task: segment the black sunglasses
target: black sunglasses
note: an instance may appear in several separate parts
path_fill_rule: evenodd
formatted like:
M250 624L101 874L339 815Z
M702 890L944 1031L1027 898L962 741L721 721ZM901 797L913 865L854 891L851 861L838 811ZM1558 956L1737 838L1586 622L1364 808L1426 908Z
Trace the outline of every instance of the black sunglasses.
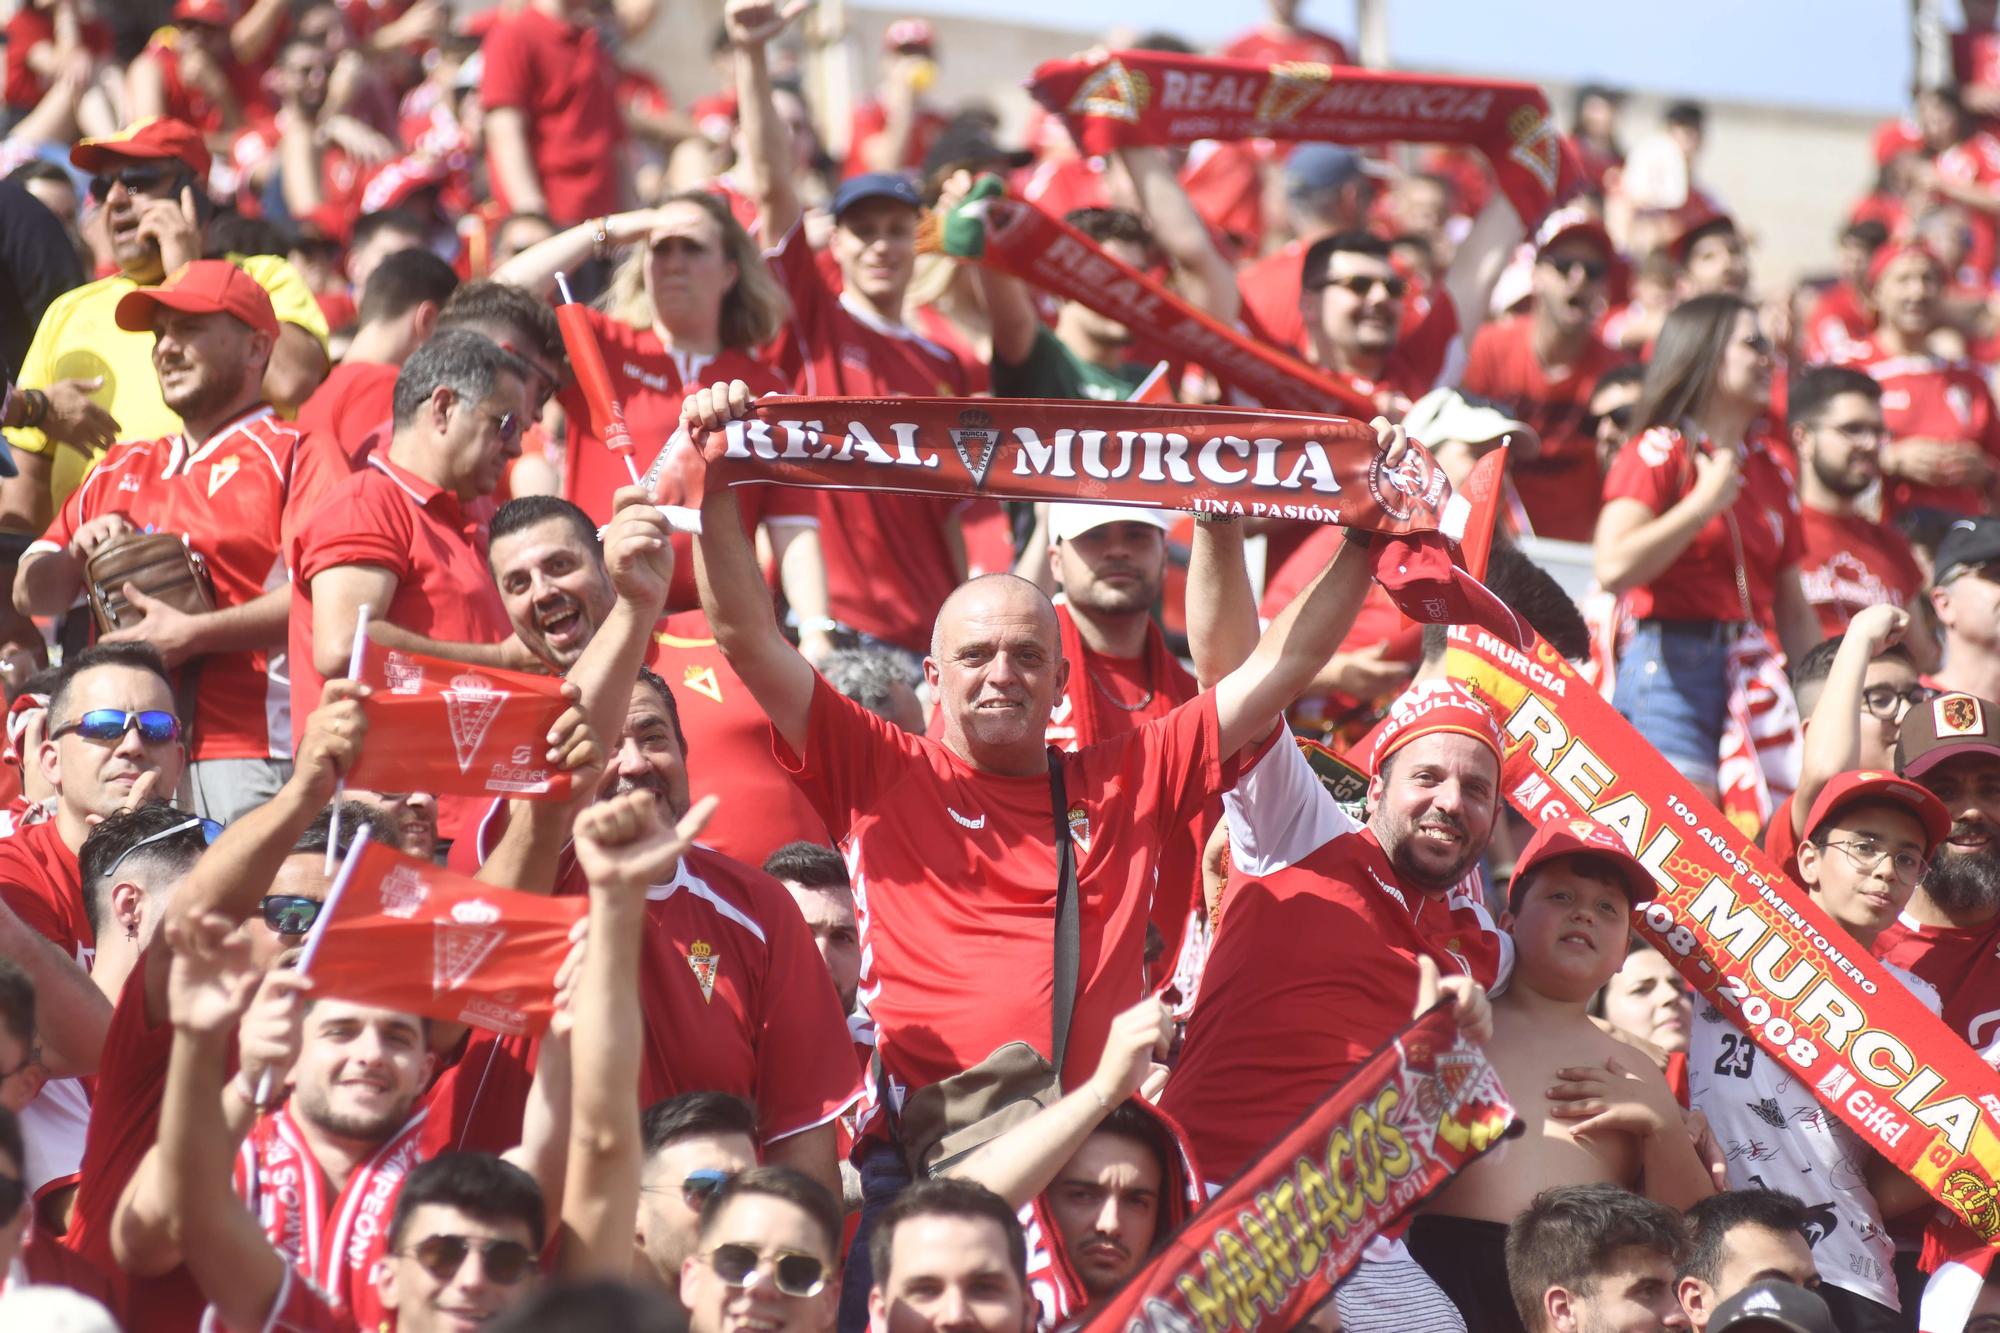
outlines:
M468 1255L477 1249L485 1276L498 1286L513 1286L536 1268L536 1255L520 1242L503 1239L472 1238L453 1234L436 1234L417 1242L407 1253L436 1281L447 1284L459 1273Z
M291 936L302 936L311 930L322 908L320 900L294 895L267 895L260 900L259 907L264 922L274 933Z
M212 846L223 831L223 825L215 821L198 817L190 817L174 825L142 839L123 851L103 873L102 878L109 879L114 876L123 861L150 844L162 841L193 829L200 830L204 847Z
M1354 275L1346 277L1324 277L1308 282L1305 286L1307 291L1322 291L1329 287L1340 287L1361 298L1367 298L1378 285L1392 301L1400 299L1406 294L1408 287L1406 280L1398 275L1382 276Z
M1565 259L1544 255L1539 262L1550 267L1566 277L1573 277L1579 270L1586 282L1602 281L1610 273L1610 265L1605 261L1576 257Z
M0 1221L10 1221L16 1217L26 1199L28 1191L25 1180L18 1177L0 1175Z
M802 1299L816 1295L826 1286L826 1264L816 1256L799 1251L781 1250L770 1256L768 1267L775 1287L781 1294ZM767 1269L765 1256L753 1246L743 1243L725 1243L712 1250L707 1257L708 1264L722 1282L734 1288L749 1287L754 1275Z
M114 185L122 184L130 194L164 195L176 193L180 185L193 179L187 172L156 167L131 166L93 177L89 185L89 194L94 201L101 203L107 199Z
M173 713L162 710L146 710L135 712L117 709L93 709L70 721L60 724L49 733L50 739L58 739L73 732L86 740L99 743L116 743L136 727L143 742L150 744L162 744L177 740L181 726Z
M1637 403L1620 406L1603 413L1590 414L1585 425L1593 436L1600 431L1603 422L1608 421L1620 432L1629 432L1636 412Z

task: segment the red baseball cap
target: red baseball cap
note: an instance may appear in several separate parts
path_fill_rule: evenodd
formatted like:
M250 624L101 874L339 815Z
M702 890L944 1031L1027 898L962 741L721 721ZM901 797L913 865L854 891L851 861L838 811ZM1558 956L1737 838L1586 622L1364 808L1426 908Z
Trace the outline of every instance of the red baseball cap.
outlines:
M1668 245L1668 253L1675 263L1684 265L1694 243L1704 236L1725 230L1734 233L1738 230L1734 219L1729 214L1700 206L1686 221L1682 229Z
M1806 836L1810 838L1843 807L1860 802L1878 803L1903 807L1918 818L1925 831L1927 857L1950 836L1952 816L1938 797L1920 784L1884 771L1856 770L1840 774L1829 782L1812 806L1805 825Z
M1413 534L1401 537L1377 536L1370 550L1371 574L1400 612L1418 623L1477 625L1489 629L1518 648L1531 648L1535 635L1529 624L1487 587L1452 560L1443 538L1433 534Z
M1563 240L1574 238L1584 239L1597 247L1607 260L1615 265L1619 258L1618 251L1604 225L1583 208L1574 205L1552 210L1543 220L1534 235L1534 248L1538 258Z
M1441 732L1461 733L1481 742L1492 752L1497 764L1504 764L1504 742L1497 719L1484 703L1458 685L1448 681L1433 681L1411 687L1391 703L1389 714L1377 736L1369 764L1370 774L1380 773L1383 762L1396 751L1421 736Z
M206 182L213 159L199 130L183 121L169 117L147 117L112 135L81 140L71 150L70 159L77 168L93 174L101 174L122 159L176 159L184 163L199 181Z
M178 0L172 11L172 18L175 22L200 23L226 28L234 22L234 7L229 0Z
M914 49L932 50L935 46L935 31L930 22L922 18L900 18L888 24L884 33L883 44L885 51L895 51Z
M1871 258L1866 277L1867 288L1871 291L1878 285L1889 265L1898 259L1911 255L1921 256L1942 273L1942 262L1932 250L1922 242L1892 239L1878 248Z
M157 286L140 288L125 295L115 307L115 321L121 329L134 332L150 331L159 307L192 313L229 313L254 330L276 337L280 328L268 295L255 279L235 265L223 260L198 260L186 264Z
M1601 824L1588 818L1553 818L1541 824L1516 860L1507 903L1511 911L1518 908L1520 891L1526 887L1528 873L1537 866L1560 857L1583 854L1601 857L1617 866L1630 902L1637 904L1651 900L1659 890L1650 873L1615 834Z

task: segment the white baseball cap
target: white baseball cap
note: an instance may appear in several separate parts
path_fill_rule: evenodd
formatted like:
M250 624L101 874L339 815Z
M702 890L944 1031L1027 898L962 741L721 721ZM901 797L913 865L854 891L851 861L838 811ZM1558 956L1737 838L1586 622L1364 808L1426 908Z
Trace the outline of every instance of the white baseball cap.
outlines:
M1121 522L1133 522L1153 527L1164 533L1171 529L1176 511L1147 507L1063 502L1050 504L1048 521L1049 539L1052 544L1073 538L1100 526Z

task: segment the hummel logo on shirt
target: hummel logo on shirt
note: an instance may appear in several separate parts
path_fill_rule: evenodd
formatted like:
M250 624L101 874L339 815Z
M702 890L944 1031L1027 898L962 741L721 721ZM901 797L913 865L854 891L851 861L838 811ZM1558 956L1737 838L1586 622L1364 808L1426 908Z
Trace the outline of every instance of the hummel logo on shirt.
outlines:
M983 813L975 819L963 815L954 808L947 806L948 811L957 823L970 830L982 830L987 819Z

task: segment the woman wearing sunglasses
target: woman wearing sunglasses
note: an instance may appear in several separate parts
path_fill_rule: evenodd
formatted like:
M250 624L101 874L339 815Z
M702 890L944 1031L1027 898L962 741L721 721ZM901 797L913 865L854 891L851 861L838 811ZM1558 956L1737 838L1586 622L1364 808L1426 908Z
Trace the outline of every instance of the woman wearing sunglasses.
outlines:
M1818 626L1798 579L1802 542L1790 475L1752 431L1768 408L1773 353L1750 304L1732 295L1709 295L1687 301L1668 315L1646 376L1629 439L1606 476L1594 543L1597 580L1620 598L1633 629L1618 655L1613 701L1622 714L1678 769L1711 798L1716 792L1718 758L1731 696L1731 656L1750 635L1778 641L1794 661L1819 640Z

